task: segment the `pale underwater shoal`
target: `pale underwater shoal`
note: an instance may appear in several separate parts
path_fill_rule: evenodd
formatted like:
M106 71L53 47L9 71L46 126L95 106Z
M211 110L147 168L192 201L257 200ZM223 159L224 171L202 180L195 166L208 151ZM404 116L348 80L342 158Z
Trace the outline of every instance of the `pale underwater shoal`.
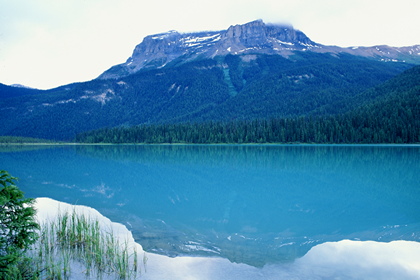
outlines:
M94 209L86 206L73 205L47 198L37 198L35 205L37 212L37 218L40 223L54 219L59 213L74 212L90 217L99 221L102 229L112 231L114 236L118 238L123 242L127 242L130 248L135 248L140 260L146 255L147 261L140 270L144 271L138 279L156 280L161 279L203 280L258 279L379 279L397 279L420 280L420 242L400 240L389 242L362 241L344 240L337 242L328 242L312 247L308 253L292 262L279 264L269 264L259 268L240 263L233 263L224 258L214 257L191 257L185 256L173 258L152 253L144 252L142 246L134 241L132 234L124 225L113 222ZM77 274L70 279L78 279Z

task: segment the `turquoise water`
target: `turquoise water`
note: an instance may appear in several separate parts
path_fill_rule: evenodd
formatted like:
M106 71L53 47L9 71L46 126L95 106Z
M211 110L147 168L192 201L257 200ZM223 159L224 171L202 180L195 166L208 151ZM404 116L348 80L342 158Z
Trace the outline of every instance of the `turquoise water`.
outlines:
M18 185L31 197L47 197L66 202L94 207L113 221L125 224L145 250L171 256L188 255L221 256L235 262L244 263L259 267L269 263L289 262L304 255L315 245L330 241L339 241L344 239L384 241L403 240L420 241L420 146L411 146L255 145L155 145L145 146L124 145L120 146L62 146L0 147L1 169L7 170L14 176L19 177Z

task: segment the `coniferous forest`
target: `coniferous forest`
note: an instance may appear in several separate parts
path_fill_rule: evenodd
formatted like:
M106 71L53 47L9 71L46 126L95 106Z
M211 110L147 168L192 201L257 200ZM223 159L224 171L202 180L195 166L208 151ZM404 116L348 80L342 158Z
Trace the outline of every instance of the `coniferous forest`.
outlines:
M420 67L402 63L372 61L364 58L341 55L298 53L293 61L277 56L260 55L252 62L246 63L238 56L227 56L220 61L214 60L195 61L174 67L139 72L118 80L96 80L68 85L45 91L15 88L6 86L0 87L0 117L2 121L0 136L9 136L3 142L27 142L28 140L16 140L15 136L37 138L59 141L87 143L420 143Z
M113 128L96 130L79 134L76 138L76 142L93 143L194 143L198 144L221 143L281 143L358 144L387 143L420 143L418 128L418 123L408 127L399 126L399 119L389 120L384 124L378 123L373 116L367 120L359 117L330 117L287 119L279 119L229 122L215 122L193 123L150 125L143 125L126 128Z
M290 118L277 118L246 120L167 123L126 127L105 128L81 133L76 136L75 142L96 143L252 143L332 143L341 144L350 143L357 144L388 143L420 143L420 66L417 66L381 85L353 97L352 104L361 104L355 109L343 114L306 116ZM335 106L345 108L347 104L336 103Z
M420 122L419 113L420 109L419 94L419 88L401 96L390 96L385 101L375 102L369 105L365 105L356 110L344 115L270 119L246 120L223 122L217 122L213 121L203 122L168 124L144 125L129 127L106 128L82 133L77 135L76 142L95 143L230 143L332 143L340 144L349 143L357 144L388 143L420 143Z

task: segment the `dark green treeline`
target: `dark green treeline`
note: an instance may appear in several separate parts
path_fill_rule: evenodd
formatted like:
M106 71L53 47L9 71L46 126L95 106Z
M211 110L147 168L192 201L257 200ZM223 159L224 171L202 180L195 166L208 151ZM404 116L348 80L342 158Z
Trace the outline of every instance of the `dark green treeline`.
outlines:
M398 121L391 121L377 118L364 118L364 116L355 116L353 117L329 117L261 120L245 121L219 122L190 123L176 124L142 125L131 127L107 128L78 134L75 142L94 143L199 143L205 144L212 143L325 143L335 143L339 144L350 143L420 143L419 122L414 120L412 124L403 123Z

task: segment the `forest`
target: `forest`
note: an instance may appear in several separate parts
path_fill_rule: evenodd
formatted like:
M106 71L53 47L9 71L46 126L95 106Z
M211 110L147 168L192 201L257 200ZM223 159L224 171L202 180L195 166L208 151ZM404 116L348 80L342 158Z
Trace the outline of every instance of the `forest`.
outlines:
M301 52L294 55L292 60L277 56L261 55L248 62L243 57L231 55L210 60L194 61L173 67L144 71L128 76L120 80L93 80L88 82L72 84L45 91L30 91L26 89L6 87L0 91L0 118L3 122L0 128L0 135L38 138L69 142L74 141L92 143L417 143L419 127L420 66L413 67L409 64L380 62L347 55L313 54Z
M211 143L294 143L345 144L400 143L420 143L420 66L416 66L380 85L352 97L344 102L338 102L334 104L336 111L347 111L340 114L307 115L294 117L264 118L247 119L224 121L213 121L149 124L145 124L134 126L122 126L110 128L106 128L80 133L75 138L75 142L92 143ZM349 103L356 109L347 110Z
M7 95L0 99L0 117L3 121L0 131L0 135L30 137L66 141L72 141L77 134L96 129L147 125L199 123L217 122L224 123L259 120L309 118L319 116L325 117L347 113L362 105L383 97L387 91L366 92L412 67L403 63L386 63L346 55L334 56L327 54L302 53L295 54L292 60L280 56L260 55L249 61L239 56L229 56L206 60L194 61L173 67L144 71L128 76L120 80L96 80L68 85L46 91L24 92L19 88L19 93L3 92ZM406 79L396 86L399 92L404 92L409 85L419 81L418 74Z
M143 125L126 128L107 128L78 134L75 142L92 143L183 143L200 144L223 143L306 143L329 144L362 144L385 143L420 143L418 125L400 126L398 120L390 120L381 124L375 118L363 119L359 117L343 117L337 118L331 117L307 118L303 117L296 119L279 119L229 122L212 122L173 124L150 125Z

